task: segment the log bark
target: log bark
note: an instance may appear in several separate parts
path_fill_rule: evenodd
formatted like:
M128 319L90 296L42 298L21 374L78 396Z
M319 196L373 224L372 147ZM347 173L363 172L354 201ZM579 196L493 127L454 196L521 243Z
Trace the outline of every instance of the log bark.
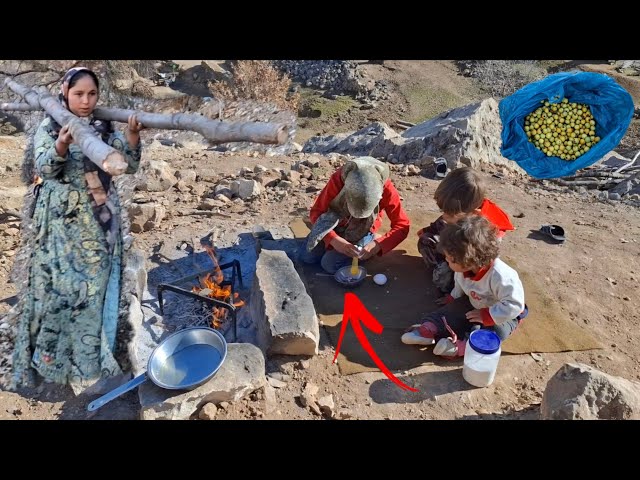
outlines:
M37 108L30 105L26 103L19 103L0 103L0 110L7 111L36 111L41 110L41 108Z
M139 121L146 127L160 129L185 130L197 132L213 143L242 142L250 142L266 144L284 144L288 138L288 132L286 126L281 124L258 122L236 122L230 123L217 120L212 120L200 115L180 113L170 114L164 114L141 112L130 110L101 107L97 107L94 114L99 119L122 122L126 122L130 114L136 114Z
M213 143L244 142L249 142L267 144L284 144L288 139L287 125L262 122L225 122L210 119L200 115L180 113L170 114L163 114L143 112L132 110L103 107L97 107L93 113L97 119L127 123L129 116L135 113L140 121L147 127L158 129L186 130L197 132ZM33 111L42 110L38 103L1 103L0 110L11 111ZM10 88L23 97L29 93L29 89L13 82L14 86ZM44 87L36 87L36 93L43 95L50 95Z
M44 109L59 125L68 125L74 141L86 156L100 168L111 175L116 176L124 173L128 165L122 153L103 142L101 138L96 135L94 129L83 122L61 105L59 101L55 98L44 88L38 93L6 77L5 83L11 90L23 97L30 106Z

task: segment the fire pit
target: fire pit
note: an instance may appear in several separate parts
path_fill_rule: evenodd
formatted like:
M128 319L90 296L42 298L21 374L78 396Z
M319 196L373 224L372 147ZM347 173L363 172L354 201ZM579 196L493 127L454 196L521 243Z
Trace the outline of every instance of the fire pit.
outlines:
M182 278L172 283L162 283L157 286L157 296L160 308L161 314L165 314L163 295L163 291L170 291L196 300L211 307L211 318L204 314L201 319L186 326L205 325L218 329L228 320L233 321L234 334L237 339L237 323L236 315L237 309L246 303L238 299L239 295L235 290L236 278L242 289L243 285L240 264L238 260L219 265L213 248L206 246L205 249L215 266L211 272L202 272ZM198 279L198 285L193 286L190 290L177 286ZM230 278L225 279L224 271L231 269Z

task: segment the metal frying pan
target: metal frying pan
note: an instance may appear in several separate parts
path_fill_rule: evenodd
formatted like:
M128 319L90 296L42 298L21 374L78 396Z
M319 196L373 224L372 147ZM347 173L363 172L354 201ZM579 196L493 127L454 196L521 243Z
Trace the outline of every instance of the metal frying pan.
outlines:
M147 371L92 402L88 406L88 411L94 411L112 400L142 384L148 379L161 388L173 390L191 390L211 379L216 373L226 358L227 352L227 344L224 337L216 330L205 327L194 327L181 330L171 335L161 342L153 351L148 360Z

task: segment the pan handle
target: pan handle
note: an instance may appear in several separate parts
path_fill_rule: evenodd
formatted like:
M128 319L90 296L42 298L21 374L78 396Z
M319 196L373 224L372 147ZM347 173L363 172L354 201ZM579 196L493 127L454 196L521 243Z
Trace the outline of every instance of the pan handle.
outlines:
M116 388L95 400L88 405L87 410L92 411L96 410L114 399L144 383L148 379L146 372L145 372L126 383Z

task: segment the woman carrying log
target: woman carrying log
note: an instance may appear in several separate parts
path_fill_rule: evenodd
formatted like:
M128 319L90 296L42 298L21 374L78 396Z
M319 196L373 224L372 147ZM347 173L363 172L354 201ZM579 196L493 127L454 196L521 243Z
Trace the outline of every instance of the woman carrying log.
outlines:
M39 184L33 214L34 239L29 261L26 289L21 297L22 309L18 324L13 361L13 379L16 386L33 384L36 372L47 381L70 385L77 391L101 378L120 374L120 368L114 357L120 293L122 244L120 203L110 175L101 170L84 155L72 137L67 125L61 126L48 114L40 125L34 137L35 173ZM73 68L63 75L60 102L72 113L91 126L104 142L123 153L128 165L126 173L135 173L139 165L141 153L140 131L143 127L134 114L129 117L126 133L114 131L110 122L97 120L92 116L99 97L99 82L95 72L85 68Z

